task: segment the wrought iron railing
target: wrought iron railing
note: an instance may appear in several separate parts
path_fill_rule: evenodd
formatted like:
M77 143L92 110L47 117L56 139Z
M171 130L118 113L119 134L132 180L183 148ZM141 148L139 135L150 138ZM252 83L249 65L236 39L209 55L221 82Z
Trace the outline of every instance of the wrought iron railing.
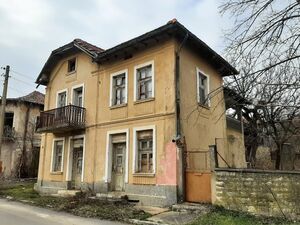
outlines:
M85 108L73 105L68 105L63 107L62 107L42 112L41 113L39 117L37 119L37 123L36 125L37 131L54 130L66 128L74 129L79 128L83 128L85 125L85 116L86 110Z

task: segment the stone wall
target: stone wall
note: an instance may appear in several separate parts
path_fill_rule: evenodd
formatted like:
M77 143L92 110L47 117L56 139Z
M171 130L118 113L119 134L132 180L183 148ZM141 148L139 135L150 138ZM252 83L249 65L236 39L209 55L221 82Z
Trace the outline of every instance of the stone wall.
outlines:
M221 168L215 170L215 182L216 192L215 204L224 206L226 208L241 211L246 211L255 214L260 214L270 216L277 216L282 217L284 213L286 217L291 219L300 218L300 172L284 171L270 171L241 169L219 169Z

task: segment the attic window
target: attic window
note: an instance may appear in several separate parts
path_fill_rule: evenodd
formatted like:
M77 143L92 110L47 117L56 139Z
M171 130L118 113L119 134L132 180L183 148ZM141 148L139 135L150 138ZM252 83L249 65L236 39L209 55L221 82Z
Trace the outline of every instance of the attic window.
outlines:
M68 60L68 73L74 72L76 68L76 58L71 58L73 59Z

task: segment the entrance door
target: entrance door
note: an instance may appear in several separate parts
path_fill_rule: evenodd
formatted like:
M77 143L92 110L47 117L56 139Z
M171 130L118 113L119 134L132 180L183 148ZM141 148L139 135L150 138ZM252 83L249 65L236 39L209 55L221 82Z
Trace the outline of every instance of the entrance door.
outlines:
M125 154L126 144L125 142L123 143L112 143L113 162L112 163L112 188L111 186L112 191L123 191L124 189L124 184L125 164Z
M81 139L73 139L73 150L72 169L72 187L76 189L80 189L81 185L82 170L83 162L83 138L79 138Z

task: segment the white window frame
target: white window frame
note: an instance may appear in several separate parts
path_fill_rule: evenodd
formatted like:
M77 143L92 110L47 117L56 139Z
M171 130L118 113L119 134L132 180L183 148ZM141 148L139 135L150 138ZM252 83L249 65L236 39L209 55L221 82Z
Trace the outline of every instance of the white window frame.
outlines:
M210 97L209 99L210 89L210 76L203 71L201 70L197 67L196 70L197 88L196 86L197 94L197 100L198 104L202 105L200 106L205 106L209 107L211 106ZM200 100L199 85L200 85L199 74L200 73L207 78L207 97L208 97L207 101L207 105L201 103Z
M77 135L75 136L70 136L69 138L68 149L67 162L66 181L71 181L72 179L72 174L73 156L73 151L71 149L71 141L74 139L78 139L83 138L83 156L82 167L81 182L84 182L84 177L85 159L85 139L86 141L85 135Z
M84 107L85 103L84 105L85 101L85 92L84 83L80 84L77 85L73 86L72 85L71 98L71 104L74 105L74 101L73 103L74 97L74 93L75 89L77 89L81 87L82 87L82 107Z
M72 57L68 59L67 62L67 74L71 74L76 72L77 70L77 57ZM75 59L75 69L73 71L69 71L69 62L73 59Z
M50 173L63 173L64 163L64 154L65 142L65 138L54 138L52 142L52 149L51 158ZM55 142L57 141L63 141L62 148L62 160L61 167L60 171L53 171L54 167L53 169L54 163L54 150Z
M154 98L155 94L155 73L154 60L150 61L149 61L145 63L137 65L138 66L134 66L134 101L143 101L139 99L138 100L137 95L138 91L137 90L137 70L144 67L151 65L152 69L152 94L151 98ZM145 100L147 100L146 98Z
M66 107L68 104L68 89L63 89L56 92L56 108L58 108L58 98L59 94L64 93L62 92L66 92Z
M124 69L126 70L122 70L111 74L110 77L110 95L109 102L110 100L109 105L110 107L117 106L118 106L118 104L115 105L113 103L113 79L114 77L125 73L125 102L124 104L127 104L128 96L128 69ZM119 104L120 105L121 105L123 104Z
M109 131L107 132L106 147L106 151L105 170L105 174L103 179L105 183L107 183L111 182L112 164L112 159L113 161L112 154L112 145L111 136L115 134L124 134L125 132L126 136L125 163L125 167L124 182L127 183L128 183L128 179L129 167L128 168L129 160L129 129L124 129L120 130L115 130Z
M137 127L133 128L133 169L132 167L133 174L140 175L146 174L150 174L155 175L156 173L156 153L157 149L156 144L156 126L154 125L148 125L150 126ZM153 132L153 172L151 173L142 173L138 172L138 151L137 132L141 131L145 131L143 130L152 130Z

